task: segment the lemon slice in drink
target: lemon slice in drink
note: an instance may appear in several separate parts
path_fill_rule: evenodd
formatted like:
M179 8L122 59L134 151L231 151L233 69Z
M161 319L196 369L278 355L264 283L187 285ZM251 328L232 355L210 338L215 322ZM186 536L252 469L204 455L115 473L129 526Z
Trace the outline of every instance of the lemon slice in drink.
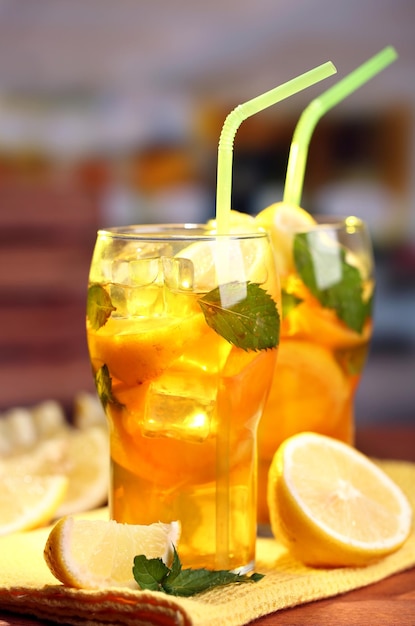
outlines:
M273 382L265 410L260 422L258 432L259 446L263 455L271 459L279 444L288 437L303 430L305 425L308 430L329 433L338 432L342 422L349 393L347 381L339 365L329 350L322 346L298 340L286 339L280 342Z
M258 225L252 215L234 210L231 210L229 217L230 229L232 233L252 232L258 229ZM215 233L217 230L217 219L213 219L208 221L208 227Z
M269 472L268 497L272 529L275 537L284 539L298 559L312 566L362 566L396 551L406 540L410 532L412 515L410 504L401 489L377 466L365 456L352 447L337 440L318 434L305 432L287 439L276 452Z
M64 498L68 483L67 477L61 475L27 476L1 475L0 476L0 536L15 532L34 529L48 523L52 520L58 507Z
M269 256L271 252L263 237L251 237L252 233L263 233L263 229L252 216L235 211L231 211L230 228L230 234L220 237L216 240L195 242L180 252L178 256L191 260L194 268L194 290L207 293L219 284L235 281L241 282L250 281L264 285L268 278L268 273L271 263ZM212 235L216 234L216 220L211 220L208 224L211 229L207 234ZM247 235L244 239L243 235Z
M317 223L310 214L299 206L280 202L271 205L259 213L255 219L258 225L269 232L274 247L279 273L284 275L294 270L293 253L292 253L294 233L306 230Z
M289 315L284 320L283 325L283 329L287 334L296 335L301 337L308 338L312 341L317 337L320 344L332 349L345 349L358 347L368 342L371 336L372 332L373 323L371 319L366 320L361 333L349 328L343 321L339 320L334 309L324 308L312 296L302 301L297 307L290 311Z
M108 366L111 375L129 386L138 385L159 375L177 358L181 355L186 344L198 337L203 327L203 316L201 312L185 318L175 317L169 318L165 316L143 319L138 322L134 319L109 319L103 328L96 332L90 332L88 338L89 350L92 362L96 370L104 364Z
M180 534L180 522L172 522L167 524L157 523L146 526L142 525L122 524L112 521L76 519L72 517L65 517L58 521L49 534L44 551L44 558L49 568L56 578L66 585L79 588L93 589L116 586L137 588L132 571L134 557L143 554L148 558L161 558L167 565L171 562L173 554L172 546L177 544Z

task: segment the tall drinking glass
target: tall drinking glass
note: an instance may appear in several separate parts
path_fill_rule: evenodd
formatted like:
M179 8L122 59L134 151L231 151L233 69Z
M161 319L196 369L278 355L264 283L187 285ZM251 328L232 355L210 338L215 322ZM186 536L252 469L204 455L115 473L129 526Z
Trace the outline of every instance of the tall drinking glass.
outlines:
M372 306L374 290L374 269L371 243L365 223L356 217L330 219L325 217L315 226L294 236L285 274L280 276L282 293L282 309L281 342L271 390L259 428L259 477L258 522L267 525L269 521L266 493L268 469L273 456L278 447L287 437L302 431L313 431L339 439L352 444L354 439L354 397L366 359L372 331Z
M256 527L256 461L257 427L271 384L279 337L279 282L268 234L258 232L216 236L206 225L158 225L115 228L99 231L91 265L88 295L87 324L88 346L97 388L109 422L111 461L110 516L120 522L142 524L180 520L181 536L178 548L184 566L249 571L254 567Z

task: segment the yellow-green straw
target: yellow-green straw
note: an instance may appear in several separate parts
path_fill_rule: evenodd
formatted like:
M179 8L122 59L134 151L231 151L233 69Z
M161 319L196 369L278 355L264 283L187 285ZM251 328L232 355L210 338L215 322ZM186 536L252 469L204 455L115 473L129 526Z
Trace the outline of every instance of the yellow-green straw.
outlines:
M333 63L327 62L267 92L239 105L229 113L224 123L220 136L218 150L216 211L217 229L218 233L229 233L229 225L231 204L233 145L237 130L242 122L249 117L295 94L333 74L337 71Z
M336 69L330 61L290 81L236 107L226 118L220 137L218 151L217 196L216 217L218 234L229 234L232 181L232 161L234 137L242 121L268 107L335 73ZM231 522L229 513L230 499L229 465L230 461L230 422L224 417L218 425L216 440L216 569L229 569L229 559L231 527ZM224 254L220 257L226 259L227 242L226 238L220 242Z
M397 59L397 54L394 48L390 46L385 48L311 102L303 112L295 129L289 155L283 200L290 204L300 205L309 143L314 129L318 121L326 112L348 96Z

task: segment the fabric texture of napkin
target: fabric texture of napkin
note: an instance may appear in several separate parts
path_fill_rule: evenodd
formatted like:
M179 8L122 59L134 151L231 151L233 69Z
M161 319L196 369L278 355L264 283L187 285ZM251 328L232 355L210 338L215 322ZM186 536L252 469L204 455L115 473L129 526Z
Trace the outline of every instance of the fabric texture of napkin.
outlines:
M415 529L413 525L410 537L398 551L376 563L363 568L314 569L299 563L273 538L258 538L256 571L266 575L262 580L254 584L233 585L214 589L190 598L176 598L162 593L114 588L97 591L78 590L63 586L53 577L43 558L43 551L50 527L0 538L0 609L76 626L121 625L158 625L209 626L215 623L232 626L239 626L278 610L333 596L374 583L393 574L415 566ZM397 461L383 461L378 463L404 491L415 512L415 464Z

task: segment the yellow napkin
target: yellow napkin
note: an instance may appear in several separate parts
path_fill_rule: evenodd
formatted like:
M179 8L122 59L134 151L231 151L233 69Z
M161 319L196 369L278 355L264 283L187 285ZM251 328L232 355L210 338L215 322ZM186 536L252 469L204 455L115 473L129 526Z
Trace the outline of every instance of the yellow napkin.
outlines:
M0 538L0 609L27 614L68 624L87 626L102 624L137 626L147 624L164 625L209 626L215 623L232 626L240 626L257 618L281 609L332 596L376 582L390 575L415 566L415 527L409 538L401 549L377 563L363 568L313 569L300 564L274 539L258 538L256 571L266 574L265 578L254 584L233 585L216 589L188 598L175 598L162 593L111 588L101 591L77 590L59 585L43 561L43 550L50 528ZM384 461L378 463L405 492L415 511L415 464L395 461Z

